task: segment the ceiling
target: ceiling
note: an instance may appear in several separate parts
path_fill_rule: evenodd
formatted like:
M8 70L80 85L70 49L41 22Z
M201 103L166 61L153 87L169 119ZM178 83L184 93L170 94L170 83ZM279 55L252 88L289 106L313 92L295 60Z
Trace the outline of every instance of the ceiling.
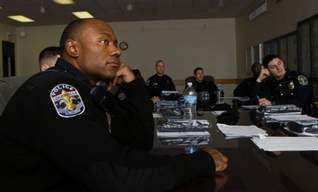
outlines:
M75 0L75 4L71 5L60 5L56 4L51 0L0 0L0 23L2 23L17 26L29 26L65 24L75 19L71 12L86 10L93 14L97 18L103 19L109 22L114 21L131 21L154 20L186 19L235 17L239 15L248 7L264 0ZM22 15L33 18L36 21L33 23L20 23L7 18L8 15ZM128 11L127 6L130 2L133 7L131 11ZM45 8L45 13L41 13L40 9L41 5Z

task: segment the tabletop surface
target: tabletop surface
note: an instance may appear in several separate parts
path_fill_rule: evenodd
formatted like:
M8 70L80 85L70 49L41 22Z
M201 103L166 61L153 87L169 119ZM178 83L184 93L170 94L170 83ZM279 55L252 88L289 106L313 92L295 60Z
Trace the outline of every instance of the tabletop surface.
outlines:
M317 152L266 152L258 148L250 139L244 138L226 140L220 131L216 128L216 116L206 110L199 118L208 119L212 126L209 130L211 134L211 140L209 145L218 149L229 158L229 165L226 171L214 178L199 178L179 187L174 191L222 191L226 192L243 191L264 191L268 192L277 191L318 192L318 183L316 183L318 176L318 156ZM239 109L237 125L248 125L255 124L267 130L272 135L286 135L279 126L266 126L262 124L257 124L251 111ZM157 138L155 140L155 148L153 153L164 154L177 154L183 152L183 146L169 146L161 145Z

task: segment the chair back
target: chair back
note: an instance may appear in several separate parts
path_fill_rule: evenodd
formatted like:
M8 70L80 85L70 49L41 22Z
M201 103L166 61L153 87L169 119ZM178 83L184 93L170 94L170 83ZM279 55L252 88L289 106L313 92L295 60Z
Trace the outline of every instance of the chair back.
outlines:
M12 77L7 77L0 79L0 115L1 115L6 106L10 99L16 91L29 77L30 76L16 76Z

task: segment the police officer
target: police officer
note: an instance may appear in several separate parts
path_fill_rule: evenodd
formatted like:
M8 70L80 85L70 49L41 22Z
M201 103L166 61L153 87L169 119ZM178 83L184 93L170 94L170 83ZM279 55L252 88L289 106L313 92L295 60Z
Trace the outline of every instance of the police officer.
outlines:
M256 93L259 98L259 105L266 106L266 105L283 104L294 104L299 107L303 108L304 112L308 112L310 104L312 100L313 92L312 86L308 78L304 75L295 71L290 71L286 70L286 66L282 60L278 55L267 55L263 60L263 65L264 67L256 81L259 85L258 90ZM263 79L267 79L263 85L260 84L265 80Z
M47 47L42 50L39 55L39 66L41 71L44 71L48 69L49 68L54 66L57 60L60 56L60 52L59 47L53 46L49 46L51 47Z
M198 100L197 105L198 110L210 110L210 107L216 103L217 97L216 93L218 89L214 82L212 81L207 80L205 77L203 68L199 67L198 67L193 70L194 78L194 79L187 80L192 82L193 86L196 91L198 96Z
M155 63L155 67L156 73L147 80L147 85L150 97L155 100L159 99L161 95L162 91L175 91L176 89L174 84L172 80L168 75L164 74L166 65L164 61L163 60L159 60Z
M15 94L9 102L2 116L0 134L0 145L1 157L0 161L1 179L1 191L142 191L167 191L195 177L202 176L213 176L215 171L223 171L227 166L227 158L214 149L206 149L190 155L181 155L173 157L159 157L122 145L115 140L105 128L113 124L106 118L104 108L108 101L96 95L94 88L96 84L108 84L109 89L119 78L132 93L147 90L140 76L133 73L128 66L121 63L120 59L120 51L117 47L117 40L111 27L101 20L93 19L83 19L72 22L64 29L60 42L62 57L57 63L54 69L37 74L30 78Z
M239 97L249 97L249 101L245 102L247 103L244 102L244 104L258 104L258 99L255 98L253 94L253 90L256 83L256 80L260 74L261 71L263 67L262 64L258 63L254 63L251 67L251 69L253 76L245 79L234 89L233 94L234 96Z

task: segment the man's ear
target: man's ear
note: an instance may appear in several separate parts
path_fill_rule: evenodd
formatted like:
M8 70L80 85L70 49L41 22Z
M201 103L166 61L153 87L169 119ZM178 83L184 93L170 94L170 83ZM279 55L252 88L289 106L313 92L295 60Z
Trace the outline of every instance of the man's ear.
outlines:
M74 40L70 40L72 39L68 40L67 40L65 44L65 49L67 54L70 56L75 58L79 56L79 51L78 42Z

